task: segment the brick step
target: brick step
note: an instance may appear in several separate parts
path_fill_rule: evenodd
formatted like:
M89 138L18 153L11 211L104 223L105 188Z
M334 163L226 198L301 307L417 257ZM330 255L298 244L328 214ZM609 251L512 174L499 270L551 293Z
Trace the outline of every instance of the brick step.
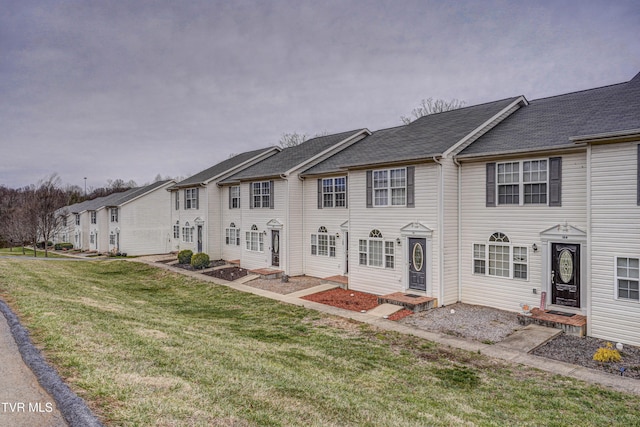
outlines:
M542 310L538 308L533 308L530 315L518 314L518 320L521 325L526 326L532 324L563 330L566 334L581 337L586 335L586 327L587 319L585 315L575 314L567 316L549 313L550 310Z
M414 312L419 312L428 310L437 307L437 299L432 297L423 296L407 293L398 292L381 296L378 297L378 304L392 304L401 306Z
M250 273L254 274L259 275L261 279L278 279L282 277L283 272L282 270L278 270L266 268L264 268L260 269L250 270Z

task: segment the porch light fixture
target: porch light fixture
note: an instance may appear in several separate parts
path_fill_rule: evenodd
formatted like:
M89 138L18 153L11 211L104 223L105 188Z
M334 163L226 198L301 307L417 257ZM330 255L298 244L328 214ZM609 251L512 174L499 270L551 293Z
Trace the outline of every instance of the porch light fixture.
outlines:
M340 239L340 234L337 232L335 236L337 240L339 237Z
M539 251L538 250L538 247L536 243L535 242L532 246L532 250L535 252Z
M402 239L398 238L396 240L397 245L400 246L401 244L401 240Z

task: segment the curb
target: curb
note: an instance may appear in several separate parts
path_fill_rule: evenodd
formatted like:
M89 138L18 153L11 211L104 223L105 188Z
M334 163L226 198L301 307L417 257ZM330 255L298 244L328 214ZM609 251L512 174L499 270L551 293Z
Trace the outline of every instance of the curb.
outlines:
M40 352L30 340L28 331L21 325L18 319L4 300L0 299L0 310L8 322L11 334L17 345L23 360L35 375L43 389L53 397L60 412L67 423L71 427L105 427L91 411L86 404L84 400L77 396L62 380L54 369L46 363Z

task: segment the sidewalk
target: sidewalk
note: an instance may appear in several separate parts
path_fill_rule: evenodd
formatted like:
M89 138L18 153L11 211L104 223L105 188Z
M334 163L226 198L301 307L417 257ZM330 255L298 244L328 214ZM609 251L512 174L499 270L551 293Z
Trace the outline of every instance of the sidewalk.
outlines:
M523 342L549 339L549 334L541 333L538 327L519 331L517 339L507 340L494 345L485 344L475 341L427 331L392 321L371 313L361 313L300 299L302 296L319 292L339 285L323 285L290 294L280 294L256 288L238 282L227 282L196 272L185 270L154 262L158 257L143 257L130 260L144 263L202 280L226 286L240 291L258 295L275 300L354 320L372 325L384 330L393 331L422 338L437 343L473 352L479 352L487 356L529 366L548 372L573 378L594 384L598 384L618 391L640 395L640 380L608 374L584 367L529 354L526 350L536 345L523 344Z

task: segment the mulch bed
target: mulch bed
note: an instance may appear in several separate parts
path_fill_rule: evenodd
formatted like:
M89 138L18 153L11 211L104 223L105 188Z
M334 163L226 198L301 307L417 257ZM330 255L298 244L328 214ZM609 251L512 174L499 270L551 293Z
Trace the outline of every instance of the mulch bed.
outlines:
M333 289L310 295L301 298L308 300L324 304L354 311L370 310L379 305L377 301L377 296L361 292L338 288Z
M238 267L229 267L226 268L204 272L203 274L227 281L233 281L245 276L248 274L248 270Z
M402 309L388 316L388 320L390 320L397 321L413 314L414 314L414 312L410 310L406 309Z

